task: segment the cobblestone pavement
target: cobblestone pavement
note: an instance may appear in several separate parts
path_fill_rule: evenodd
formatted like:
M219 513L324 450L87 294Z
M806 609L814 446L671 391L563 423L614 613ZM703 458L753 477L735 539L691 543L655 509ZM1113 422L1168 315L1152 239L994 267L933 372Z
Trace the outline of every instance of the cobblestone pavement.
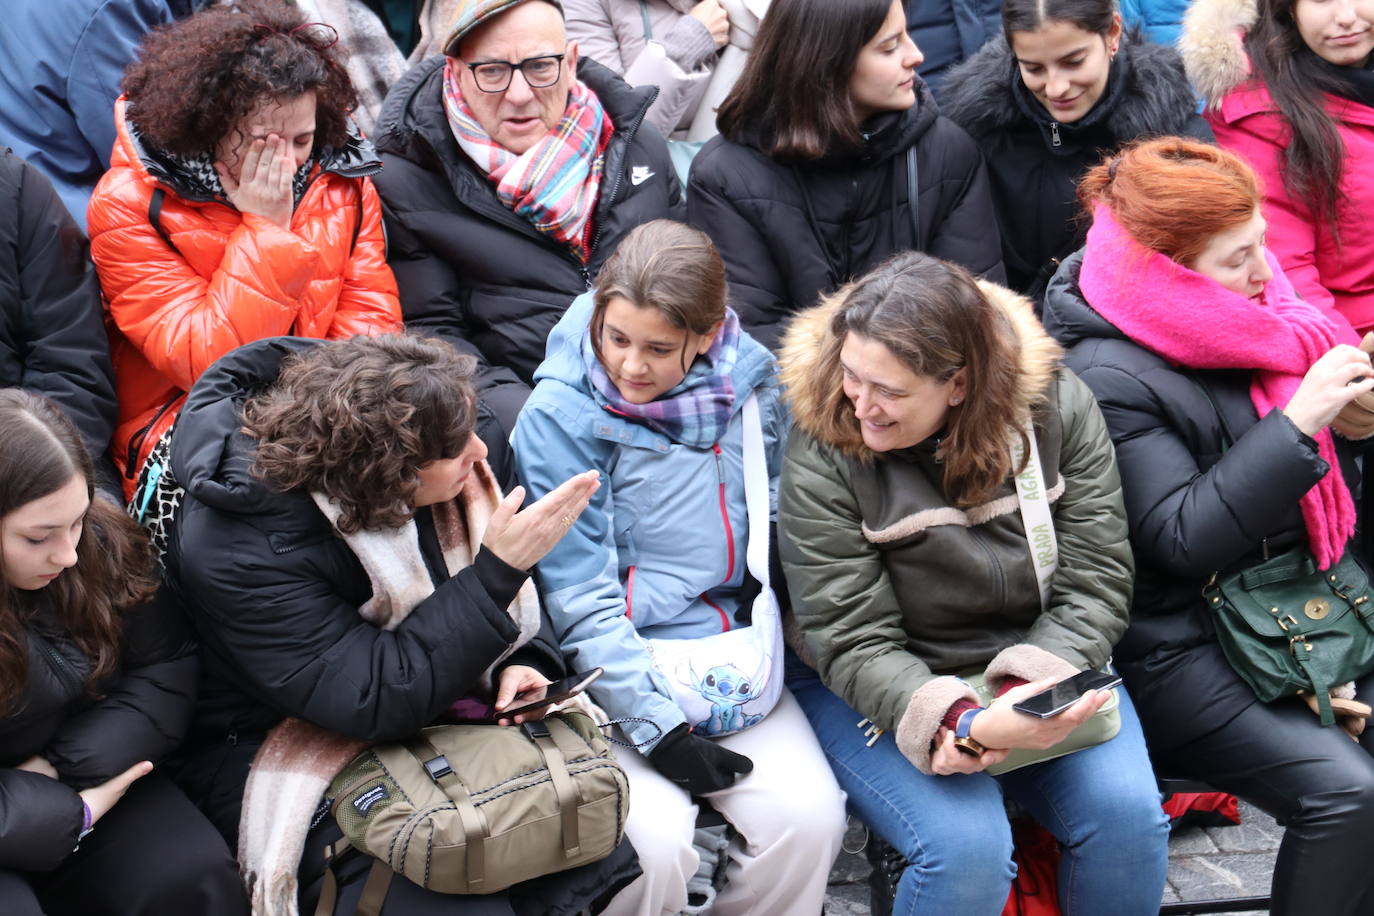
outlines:
M1163 902L1203 900L1231 897L1263 895L1267 892L1282 829L1266 814L1243 802L1240 806L1242 820L1240 825L1220 828L1189 828L1175 832L1170 841L1170 867ZM862 854L852 855L844 853L833 869L825 916L869 916L868 865Z

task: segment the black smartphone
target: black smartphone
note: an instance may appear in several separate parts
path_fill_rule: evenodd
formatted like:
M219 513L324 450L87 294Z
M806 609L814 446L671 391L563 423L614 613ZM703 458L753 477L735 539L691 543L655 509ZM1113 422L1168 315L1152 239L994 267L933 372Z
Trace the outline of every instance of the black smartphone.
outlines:
M503 710L493 711L492 719L505 719L532 712L541 708L570 698L582 692L603 674L604 668L597 667L592 669L563 678L536 690L517 695L515 702L526 701L519 705Z
M1041 718L1049 718L1060 714L1069 708L1088 690L1104 690L1114 688L1122 683L1121 677L1113 673L1105 673L1089 668L1013 705L1015 710Z

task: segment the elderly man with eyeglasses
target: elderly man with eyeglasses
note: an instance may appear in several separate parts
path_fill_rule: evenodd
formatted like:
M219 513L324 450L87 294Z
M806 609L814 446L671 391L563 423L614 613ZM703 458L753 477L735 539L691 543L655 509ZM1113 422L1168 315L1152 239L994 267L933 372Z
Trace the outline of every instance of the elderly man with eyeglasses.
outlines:
M662 136L644 120L658 90L653 87L632 88L608 69L579 56L577 45L567 40L561 6L553 0L459 0L442 55L418 63L391 91L381 113L378 143L385 167L375 181L383 199L391 266L396 274L406 326L442 337L479 359L478 391L509 430L522 404L552 327L629 230L652 219L684 217L681 191Z

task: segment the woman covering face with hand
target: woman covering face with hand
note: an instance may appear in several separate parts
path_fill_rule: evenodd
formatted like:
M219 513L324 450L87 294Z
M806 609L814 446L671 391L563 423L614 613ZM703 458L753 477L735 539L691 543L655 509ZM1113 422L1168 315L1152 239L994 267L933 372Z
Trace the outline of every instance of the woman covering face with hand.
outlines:
M774 350L789 317L897 251L918 248L997 280L1002 278L1001 256L994 229L996 221L981 155L965 133L943 116L915 70L923 57L908 35L901 0L778 0L769 7L741 78L719 109L720 136L707 144L693 161L688 194L688 221L709 234L723 257L743 327Z
M1374 48L1374 4L1366 0L1261 0L1257 4L1226 0L1200 0L1189 8L1180 42L1189 75L1207 103L1206 115L1220 144L1244 157L1262 181L1269 245L1300 296L1363 333L1374 328L1374 144L1374 77L1369 68Z
M88 213L93 256L108 305L120 415L113 442L114 457L136 514L155 531L160 549L162 524L176 502L175 488L166 472L166 437L193 382L219 356L248 341L284 334L326 339L400 330L400 313L393 277L385 262L380 203L368 177L381 167L374 151L348 119L355 99L330 27L307 22L287 4L253 0L209 10L150 34L127 74L115 114L119 131L110 169L97 188Z
M1000 914L1014 873L1004 794L1030 811L1063 845L1058 890L1064 912L1154 914L1158 908L1167 866L1167 826L1137 720L1125 692L1119 694L1120 733L1102 743L993 777L985 771L1016 750L1051 748L1074 733L1108 701L1107 693L1090 691L1059 716L1041 720L1011 707L1076 671L1106 665L1125 626L1133 567L1111 443L1092 394L1060 363L1060 348L1045 335L1026 300L925 254L907 253L889 260L792 323L782 352L783 375L795 423L784 463L779 496L780 547L806 663L793 662L788 679L856 813L910 863L897 883L893 913ZM984 707L965 677L980 673L995 697ZM1045 529L1053 530L1055 563L1046 561ZM1041 506L1039 522L1023 501Z
M945 113L974 137L986 158L1001 232L1001 248L1009 285L1038 302L1058 263L1081 245L1083 227L1079 221L1074 188L1083 174L1100 160L1103 152L1143 137L1178 134L1211 141L1211 132L1196 112L1196 103L1175 51L1123 33L1121 18L1112 0L1008 0L1001 9L1004 34L952 72L940 99Z
M48 400L12 387L0 393L0 557L0 799L0 901L7 916L198 913L247 915L248 908L232 857L219 835L173 784L152 767L178 743L188 725L199 666L180 612L157 587L145 533L105 499L93 499L93 465L72 423Z
M1358 486L1352 418L1368 417L1353 401L1374 388L1374 371L1350 330L1298 296L1269 251L1257 177L1239 157L1216 147L1168 138L1137 145L1088 172L1080 192L1093 217L1084 250L1067 260L1048 288L1045 325L1069 349L1068 362L1098 397L1116 448L1137 570L1130 626L1115 655L1141 714L1152 757L1163 772L1199 779L1254 802L1287 826L1273 876L1273 914L1368 914L1374 890L1359 844L1374 826L1374 763L1364 725L1374 681L1370 676L1332 692L1341 727L1324 727L1297 697L1264 704L1226 662L1201 591L1206 583L1297 548L1309 549L1316 568L1329 569L1350 548L1357 518L1351 485Z

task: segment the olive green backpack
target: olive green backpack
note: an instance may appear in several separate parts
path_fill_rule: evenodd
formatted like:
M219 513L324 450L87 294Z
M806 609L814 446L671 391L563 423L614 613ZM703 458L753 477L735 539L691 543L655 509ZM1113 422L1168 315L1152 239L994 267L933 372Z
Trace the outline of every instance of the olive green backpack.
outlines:
M345 842L376 859L356 911L362 915L379 913L392 873L399 873L420 887L448 894L489 894L520 882L608 857L621 840L628 813L628 780L593 721L581 712L559 712L543 721L509 727L475 724L442 725L425 729L409 741L372 747L358 755L334 780L325 795L345 840L325 851L332 863ZM337 895L332 869L327 871L317 915L333 913Z

